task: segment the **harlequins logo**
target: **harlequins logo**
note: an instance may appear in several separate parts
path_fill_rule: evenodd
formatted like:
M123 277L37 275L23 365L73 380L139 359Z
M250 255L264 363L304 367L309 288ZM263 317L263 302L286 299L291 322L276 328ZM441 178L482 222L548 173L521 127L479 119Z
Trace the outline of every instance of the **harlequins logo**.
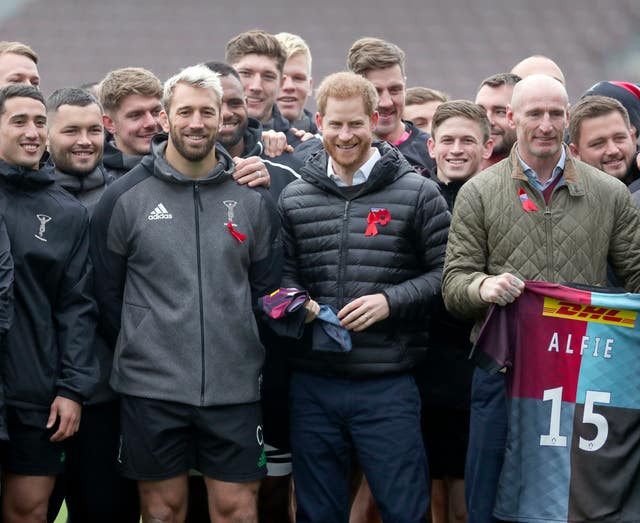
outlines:
M227 210L227 221L225 225L233 237L240 243L244 242L246 235L241 233L234 228L237 226L234 222L234 210L239 202L231 200L226 200L221 203L223 203Z
M633 328L635 324L637 313L633 311L617 309L587 304L579 304L556 299L548 297L544 298L543 316L547 316L554 317L599 323L617 325L622 327Z
M34 236L41 241L46 242L48 241L44 236L46 229L46 225L52 218L46 215L42 214L37 214L36 217L40 223L38 231Z
M234 226L237 226L235 225L237 224L233 223L234 219L234 210L237 205L238 201L228 200L224 200L223 203L227 209L227 223L224 224L230 223Z

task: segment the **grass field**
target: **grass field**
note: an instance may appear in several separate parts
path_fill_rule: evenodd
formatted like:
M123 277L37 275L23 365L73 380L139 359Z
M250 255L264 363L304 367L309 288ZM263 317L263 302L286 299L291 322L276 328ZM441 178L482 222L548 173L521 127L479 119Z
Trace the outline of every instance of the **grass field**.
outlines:
M67 510L66 505L63 501L63 504L57 517L54 523L66 523L67 515Z
M66 523L67 517L67 512L66 503L63 502L63 504L57 517L54 522L55 523Z

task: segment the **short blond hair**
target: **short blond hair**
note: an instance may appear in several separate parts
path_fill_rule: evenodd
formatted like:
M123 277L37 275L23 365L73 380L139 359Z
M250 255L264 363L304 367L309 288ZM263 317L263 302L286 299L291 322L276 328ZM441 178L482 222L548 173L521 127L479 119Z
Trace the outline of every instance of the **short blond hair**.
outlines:
M310 77L311 75L312 59L310 49L305 41L300 36L286 32L279 32L275 36L286 55L287 60L293 56L301 53L306 58L308 65L308 73Z
M165 82L164 87L162 102L163 107L166 113L169 113L170 108L175 88L179 84L185 84L195 88L212 90L215 94L220 105L222 103L223 91L220 80L220 75L212 70L204 64L198 64L183 69Z
M370 118L373 114L378 104L378 95L376 90L372 83L364 77L351 72L339 72L327 76L321 83L317 90L316 96L318 111L321 116L325 116L327 104L329 98L335 98L339 100L343 100L358 96L362 98L364 105L365 112Z
M4 54L9 53L15 54L27 57L31 60L37 65L38 61L38 55L27 45L20 42L14 41L0 41L0 55Z
M98 87L100 100L105 112L112 112L117 110L124 99L131 95L138 95L148 97L154 97L160 99L163 93L163 86L159 79L150 71L146 69L138 67L126 67L109 72L101 82Z

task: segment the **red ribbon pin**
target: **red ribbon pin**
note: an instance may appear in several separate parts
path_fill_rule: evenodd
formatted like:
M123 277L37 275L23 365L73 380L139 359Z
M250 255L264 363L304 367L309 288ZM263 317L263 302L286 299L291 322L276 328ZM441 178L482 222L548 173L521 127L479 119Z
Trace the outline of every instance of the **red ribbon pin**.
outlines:
M376 224L383 226L387 225L390 222L391 218L389 211L385 209L372 208L368 215L367 220L368 225L364 236L374 236L378 234L378 230Z
M232 236L240 243L244 242L245 238L246 240L246 235L243 234L235 230L232 223L228 221L226 225Z
M529 198L525 191L521 187L518 191L518 195L520 200L522 204L523 209L527 212L538 211L538 209L533 201L529 199Z

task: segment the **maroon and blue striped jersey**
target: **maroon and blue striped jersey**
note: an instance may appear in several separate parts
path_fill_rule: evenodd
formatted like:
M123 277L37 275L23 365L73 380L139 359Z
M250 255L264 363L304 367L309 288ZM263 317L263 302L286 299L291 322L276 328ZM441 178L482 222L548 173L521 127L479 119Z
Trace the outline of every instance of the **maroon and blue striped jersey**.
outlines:
M605 523L640 522L640 320L640 294L595 292L542 282L526 282L526 290L515 302L505 307L493 306L476 344L478 363L490 372L506 368L509 424L504 464L500 478L494 513L498 519L522 522L594 522Z

